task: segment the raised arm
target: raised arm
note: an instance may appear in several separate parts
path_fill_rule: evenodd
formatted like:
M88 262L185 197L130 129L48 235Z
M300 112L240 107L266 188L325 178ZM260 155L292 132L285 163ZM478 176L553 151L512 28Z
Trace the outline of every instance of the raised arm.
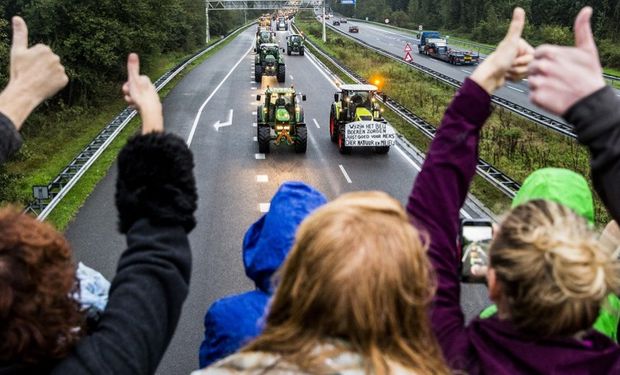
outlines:
M477 165L480 130L490 113L490 94L504 84L505 78L518 79L525 73L527 65L532 59L532 49L521 38L525 15L522 9L516 9L509 32L496 51L481 64L459 90L446 112L421 171L417 177L407 207L413 223L430 236L429 255L434 266L438 281L438 288L433 305L431 321L448 363L453 367L463 367L462 361L466 361L469 343L465 333L464 316L460 306L459 258L456 243L460 220L459 210L464 203Z

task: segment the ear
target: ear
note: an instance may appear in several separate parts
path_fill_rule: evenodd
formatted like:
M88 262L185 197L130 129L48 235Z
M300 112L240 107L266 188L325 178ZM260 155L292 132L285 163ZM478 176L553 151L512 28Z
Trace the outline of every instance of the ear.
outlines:
M487 270L487 277L488 291L489 299L493 301L496 305L499 301L501 296L501 287L497 279L495 270L491 266Z

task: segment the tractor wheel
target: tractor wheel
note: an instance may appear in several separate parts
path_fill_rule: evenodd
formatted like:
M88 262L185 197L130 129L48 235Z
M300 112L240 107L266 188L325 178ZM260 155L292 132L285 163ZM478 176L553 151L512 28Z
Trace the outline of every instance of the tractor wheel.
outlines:
M289 48L287 48L287 55L289 55L290 57L291 53L291 49Z
M332 142L336 143L338 139L338 133L336 132L336 128L337 128L335 116L332 109L330 115L329 126L330 138Z
M257 82L261 82L262 78L262 66L260 65L255 65L255 81Z
M258 131L257 137L259 148L260 153L266 154L270 152L270 144L271 138L270 127L265 125L258 125Z
M345 146L345 125L343 125L339 127L338 136L338 147L341 154L350 154L351 152L351 147L347 146Z
M303 46L300 50L299 54L300 56L304 56L304 50Z
M383 146L379 147L375 147L375 152L378 154L387 154L389 152L390 148L390 146Z
M286 76L285 66L284 65L280 65L278 69L277 78L278 82L281 83L285 82Z
M297 126L297 139L295 142L294 148L296 153L306 153L307 145L307 128L304 126Z

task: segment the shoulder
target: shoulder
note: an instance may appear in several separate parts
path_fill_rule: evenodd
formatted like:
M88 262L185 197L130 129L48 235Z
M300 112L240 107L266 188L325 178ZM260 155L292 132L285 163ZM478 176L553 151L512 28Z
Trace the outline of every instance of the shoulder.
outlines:
M246 352L234 354L225 358L209 367L192 373L192 375L209 375L232 374L262 374L268 372L272 374L296 373L300 373L296 367L281 360L280 356L263 352Z

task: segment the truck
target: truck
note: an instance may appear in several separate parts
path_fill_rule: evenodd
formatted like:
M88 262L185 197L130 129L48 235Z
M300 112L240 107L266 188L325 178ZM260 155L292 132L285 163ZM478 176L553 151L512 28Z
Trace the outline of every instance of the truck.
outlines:
M255 82L262 82L262 76L276 76L279 83L285 82L286 76L285 65L284 58L282 54L285 50L280 48L278 44L272 43L265 43L260 45L255 58Z
M449 63L455 65L474 65L479 63L480 58L478 52L468 51L463 51L449 47L448 44L447 39L443 38L439 32L435 31L423 31L418 36L419 40L418 51L420 53Z
M272 141L276 146L283 143L294 147L295 153L305 153L307 148L307 130L304 117L304 112L300 102L306 100L306 96L298 93L293 87L289 88L267 88L263 96L257 94L257 101L265 100L257 107L257 140L260 153L269 153Z

